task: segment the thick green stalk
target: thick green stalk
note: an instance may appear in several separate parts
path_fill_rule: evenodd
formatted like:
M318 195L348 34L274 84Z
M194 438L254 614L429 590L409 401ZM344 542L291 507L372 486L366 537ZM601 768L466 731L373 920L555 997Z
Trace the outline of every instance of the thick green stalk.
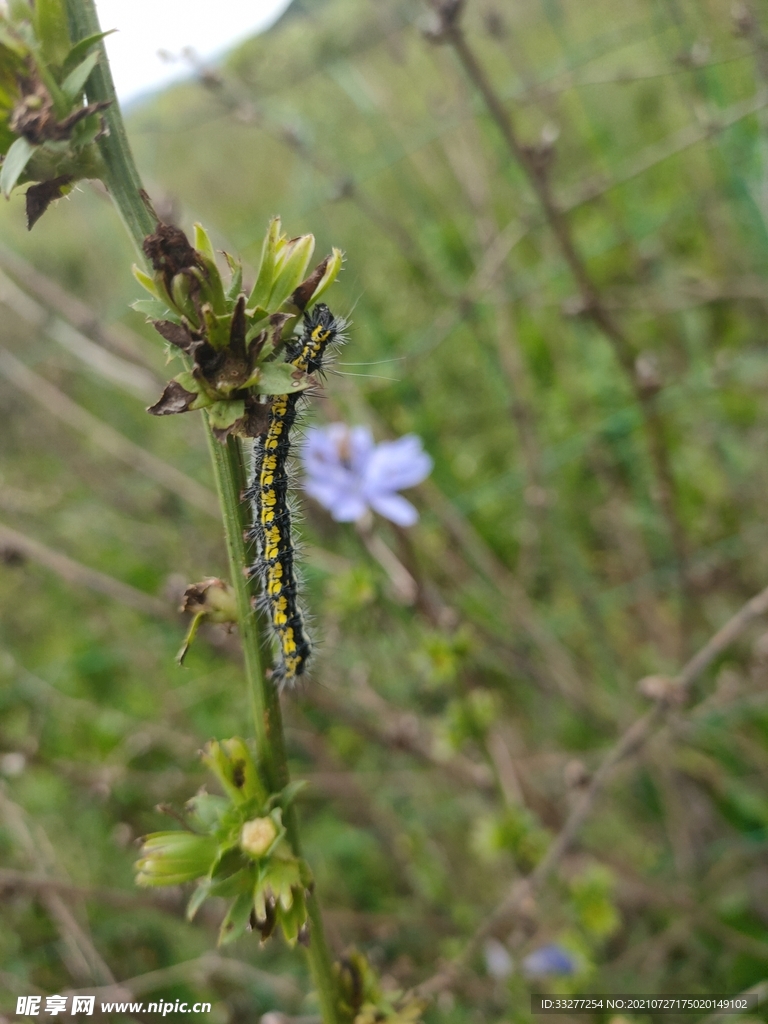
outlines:
M246 577L245 570L251 560L244 535L250 524L250 508L240 497L247 481L240 442L231 437L224 446L214 439L206 417L207 432L223 519L233 587L236 593L239 627L244 655L249 697L260 759L273 792L283 788L289 780L280 702L276 687L264 672L261 656L261 635L259 619L253 607L253 598L257 595L256 582ZM146 235L154 232L156 224L131 153L105 50L101 43L101 59L86 84L89 102L110 101L105 116L109 133L98 141L106 168L105 183L143 260L142 242ZM309 958L324 1024L339 1024L337 992L330 953L325 940L320 909L313 894L307 901L311 927ZM94 0L66 0L71 35L75 41L100 32ZM289 838L296 854L301 854L296 815L291 807L286 817Z
M258 618L253 609L254 583L246 578L244 569L251 561L244 536L249 524L248 504L241 501L240 496L247 483L240 446L237 440L230 437L225 445L220 444L208 429L209 446L223 515L232 582L236 595L238 610L238 618L249 688L249 693L260 758L272 790L280 790L289 782L280 705L275 686L264 677L261 661L261 637Z

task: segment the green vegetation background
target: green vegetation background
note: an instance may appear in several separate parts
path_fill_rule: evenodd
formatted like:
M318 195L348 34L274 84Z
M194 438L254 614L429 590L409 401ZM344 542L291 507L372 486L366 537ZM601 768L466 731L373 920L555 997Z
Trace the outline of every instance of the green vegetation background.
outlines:
M268 216L279 212L289 233L315 232L320 254L341 245L348 263L330 302L353 322L349 344L307 420L370 423L379 439L417 432L436 461L432 479L414 494L423 517L407 535L379 521L373 542L305 500L306 599L321 646L313 679L285 700L293 775L310 780L299 811L334 949L361 948L391 982L407 988L429 976L541 856L604 750L647 705L637 680L672 673L750 596L768 584L768 190L766 43L747 6L710 0L469 1L466 32L528 143L552 145L552 182L606 303L630 334L662 419L689 551L692 606L683 634L671 540L659 508L638 406L610 346L581 310L573 281L521 173L448 47L433 46L420 30L426 11L409 0L297 0L278 24L211 71L128 112L137 161L159 210L186 226L200 219L220 246L254 265ZM185 583L227 571L216 519L64 423L50 395L22 392L1 365L0 522L81 564L155 597L170 613L143 613L87 586L72 564L52 566L1 534L0 606L0 1010L9 1013L16 995L88 985L46 891L22 880L17 872L66 880L72 913L118 981L187 964L159 976L151 997L211 999L214 1024L252 1020L265 1011L315 1012L301 960L275 942L262 949L248 936L228 952L230 972L198 960L214 943L216 913L187 925L181 895L158 899L133 889L134 839L168 825L157 801L181 805L206 779L195 753L208 738L247 732L246 697L231 640L214 633L196 643L183 670L173 663L185 626L172 610ZM480 957L469 979L426 1011L428 1022L528 1020L526 991L737 992L768 977L768 636L756 628L721 659L640 756L622 767L551 884L496 938L515 947L512 974L498 979ZM130 274L131 250L106 196L84 185L25 234L20 197L1 210L4 244L91 308L90 338L122 330L119 356L161 381L169 375L157 338L127 306L141 294ZM206 442L196 417L151 418L143 411L153 398L63 344L55 320L25 305L3 274L1 347L141 448L210 487ZM553 941L572 951L580 967L575 977L528 982L519 967L525 953ZM418 582L418 600L408 605L376 553L383 542ZM2 250L0 269L45 308L57 303ZM531 615L546 639L532 640Z

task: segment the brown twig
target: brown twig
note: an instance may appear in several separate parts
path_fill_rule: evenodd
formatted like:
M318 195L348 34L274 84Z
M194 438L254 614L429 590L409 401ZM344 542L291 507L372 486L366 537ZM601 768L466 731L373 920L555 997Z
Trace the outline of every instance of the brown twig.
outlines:
M0 524L0 551L6 555L18 554L42 565L52 571L67 583L85 587L119 602L139 612L154 618L175 619L173 611L165 602L103 573L85 566L16 530Z
M432 738L413 715L393 709L383 698L378 698L374 715L368 714L361 704L322 685L307 691L314 705L330 712L335 718L346 721L381 745L407 751L423 762L439 768L463 784L484 790L493 790L493 776L487 767L458 754L445 758L438 756ZM18 553L54 572L67 583L95 591L150 617L177 621L177 614L169 604L101 572L90 568L17 531L0 524L0 553ZM235 656L236 645L228 642L225 651Z
M480 93L513 158L523 171L542 208L543 214L578 287L583 312L608 339L642 409L649 449L656 478L656 489L660 506L666 521L675 556L685 623L693 600L687 569L688 556L686 536L677 509L676 486L669 459L664 427L652 392L644 386L635 369L636 352L633 343L606 307L599 291L575 242L569 221L554 197L549 170L551 152L523 144L510 114L497 94L462 30L460 20L463 3L455 0L433 0L433 6L440 19L437 37L451 46L465 72Z
M21 890L37 893L54 892L64 896L76 897L125 909L131 909L137 906L158 907L170 901L159 897L167 894L151 895L139 892L132 893L103 887L78 885L65 880L19 870L0 868L0 893L4 890Z
M386 747L407 752L423 763L440 769L448 776L465 785L485 791L492 791L495 786L493 774L488 767L458 753L445 758L439 754L430 732L416 715L395 709L361 680L356 681L354 699L350 700L348 695L340 693L321 680L307 694L313 706L329 712L335 720L345 721L363 735Z
M588 817L617 766L640 748L671 711L685 699L694 683L719 655L743 633L754 620L768 612L768 586L749 601L688 661L675 679L666 681L653 707L629 726L605 756L579 799L573 806L560 831L533 872L525 878L517 881L502 901L474 932L459 956L417 988L421 996L430 996L450 986L465 968L482 943L499 925L517 912L523 904L539 891L554 871Z
M41 405L46 411L82 434L109 454L142 473L195 507L215 518L220 518L217 498L212 491L127 438L75 402L44 378L33 372L7 350L0 349L0 374Z
M41 894L42 901L61 935L64 947L64 960L73 980L81 984L90 980L102 984L113 984L114 978L109 968L95 948L90 938L61 894L51 889L42 889ZM8 797L4 786L0 783L0 812L11 834L29 862L33 864L38 872L46 872L52 859L52 847L38 824L35 829L36 835L32 834L23 809Z
M98 988L71 990L62 994L71 995L94 995L99 1002L119 1002L181 982L188 981L203 985L216 977L241 986L257 985L270 987L280 999L296 1004L304 995L290 976L273 975L241 961L210 952L196 959L187 961Z
M36 330L44 333L52 340L66 349L89 368L108 380L143 400L155 398L161 383L157 377L147 369L109 351L101 345L94 342L65 319L51 314L45 307L36 301L4 274L0 271L0 301L16 315ZM92 316L89 326L93 329L94 318Z

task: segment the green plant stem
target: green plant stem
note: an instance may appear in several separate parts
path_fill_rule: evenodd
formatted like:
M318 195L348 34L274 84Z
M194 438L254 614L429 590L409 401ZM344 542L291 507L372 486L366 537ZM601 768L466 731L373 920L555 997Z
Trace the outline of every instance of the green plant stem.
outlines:
M140 252L143 238L155 230L155 220L146 201L140 178L130 149L105 48L102 41L99 45L100 59L87 82L87 94L90 102L108 101L111 106L103 113L108 132L98 140L99 150L106 166L106 184L124 221L130 236ZM72 40L76 41L102 32L93 0L67 0L67 12Z
M247 577L245 571L251 560L245 536L250 523L250 508L240 497L247 481L240 442L231 437L223 446L213 436L206 416L205 419L216 485L222 512L233 587L235 591L249 697L260 759L271 789L277 792L289 782L283 724L278 692L271 679L265 675L261 655L261 633L259 619L252 603L258 592L256 581ZM100 61L87 82L87 94L89 102L110 101L105 116L109 132L98 141L106 169L105 181L133 241L143 258L142 243L146 235L155 231L156 223L130 149L105 50L102 42ZM325 939L320 909L315 896L311 895L307 902L311 926L309 956L313 978L318 994L324 1024L339 1024L337 992L330 953ZM101 31L93 0L66 0L71 36L76 41ZM300 856L299 832L295 813L292 807L285 817L288 835L295 853Z

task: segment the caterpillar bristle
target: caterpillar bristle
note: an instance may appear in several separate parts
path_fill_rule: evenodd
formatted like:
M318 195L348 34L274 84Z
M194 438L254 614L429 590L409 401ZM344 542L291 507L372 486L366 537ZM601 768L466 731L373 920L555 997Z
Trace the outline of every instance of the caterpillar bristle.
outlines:
M310 398L315 389L311 388L300 394L272 396L267 431L254 442L251 483L243 492L242 498L253 505L253 524L246 534L248 542L256 545L258 555L248 570L249 577L259 577L262 593L254 602L255 606L269 618L279 656L271 676L278 687L292 686L306 673L313 647L299 602L301 579L296 565L297 547L292 534L292 526L298 515L288 491L296 475L290 460L295 437L291 436L301 404ZM286 344L286 361L307 374L319 375L330 350L344 342L347 323L343 318L335 317L326 305L320 303L304 315L302 332Z

